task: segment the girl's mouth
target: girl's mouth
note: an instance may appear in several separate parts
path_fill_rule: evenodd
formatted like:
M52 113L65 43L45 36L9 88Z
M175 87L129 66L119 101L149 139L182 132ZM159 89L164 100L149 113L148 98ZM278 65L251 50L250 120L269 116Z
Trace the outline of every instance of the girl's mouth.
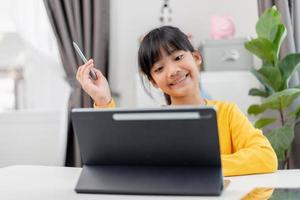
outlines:
M179 85L185 81L185 80L191 75L187 74L185 75L184 75L174 81L169 84L170 87L177 87L175 86Z

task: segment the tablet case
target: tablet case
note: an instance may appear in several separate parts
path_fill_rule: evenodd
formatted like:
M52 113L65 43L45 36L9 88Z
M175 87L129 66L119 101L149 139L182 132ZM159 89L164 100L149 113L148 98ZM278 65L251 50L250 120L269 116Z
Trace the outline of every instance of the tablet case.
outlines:
M75 189L78 193L102 193L180 195L220 195L223 187L223 180L220 157L216 112L213 107L183 107L177 108L168 107L153 109L110 109L100 110L92 109L72 109L72 118L74 129L77 136L83 163L83 169Z

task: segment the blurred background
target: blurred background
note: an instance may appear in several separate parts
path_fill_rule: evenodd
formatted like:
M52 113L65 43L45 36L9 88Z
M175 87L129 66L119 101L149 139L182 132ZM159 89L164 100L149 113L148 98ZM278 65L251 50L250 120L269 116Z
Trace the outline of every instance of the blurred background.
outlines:
M127 1L119 0L76 0L72 1L34 0L0 0L0 167L15 164L30 164L80 166L80 159L69 116L71 108L78 107L92 107L92 100L83 92L75 79L76 68L83 63L76 55L70 42L76 41L83 51L87 58L94 58L97 66L105 74L109 81L113 95L119 107L141 107L160 106L165 103L160 92L151 87L152 98L144 91L138 71L137 54L140 38L151 29L163 25L171 25L176 26L189 35L193 45L202 53L204 61L199 77L201 83L202 95L206 98L236 102L245 114L248 106L253 103L261 101L260 99L248 96L248 89L260 85L249 71L251 67L259 66L259 62L254 57L244 50L243 44L251 37L255 37L255 25L259 15L258 1L222 0L134 0Z

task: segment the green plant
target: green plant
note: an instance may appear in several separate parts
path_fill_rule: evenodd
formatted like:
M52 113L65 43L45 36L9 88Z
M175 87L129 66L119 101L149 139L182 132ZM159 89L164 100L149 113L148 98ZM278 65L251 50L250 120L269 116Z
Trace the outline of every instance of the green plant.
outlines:
M248 114L257 115L260 117L255 123L255 127L262 128L277 122L278 125L265 134L277 154L278 160L284 162L284 168L289 168L289 155L292 142L294 138L294 129L296 121L300 116L300 105L293 111L290 110L291 105L298 96L300 96L300 86L293 87L289 87L289 83L293 75L300 67L300 54L296 53L286 55L284 58L280 59L279 54L283 40L286 36L287 31L281 20L281 16L276 7L272 7L264 12L257 22L256 27L257 38L251 40L245 43L245 48L262 60L262 66L258 69L252 69L252 72L262 85L262 88L253 88L249 90L249 95L263 97L262 103L251 105L248 109ZM278 116L267 117L264 115L266 110L275 110Z

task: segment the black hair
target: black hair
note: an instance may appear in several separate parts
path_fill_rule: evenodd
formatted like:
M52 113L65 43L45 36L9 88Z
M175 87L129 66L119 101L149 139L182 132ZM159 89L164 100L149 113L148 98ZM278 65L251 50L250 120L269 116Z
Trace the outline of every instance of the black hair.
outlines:
M162 26L151 31L146 35L141 42L138 53L138 62L140 70L143 73L147 76L148 80L152 80L151 69L156 62L161 58L161 50L163 49L170 56L174 51L179 50L194 52L195 50L189 40L188 36L184 33L178 28L170 26ZM168 105L172 103L169 95L164 94Z

